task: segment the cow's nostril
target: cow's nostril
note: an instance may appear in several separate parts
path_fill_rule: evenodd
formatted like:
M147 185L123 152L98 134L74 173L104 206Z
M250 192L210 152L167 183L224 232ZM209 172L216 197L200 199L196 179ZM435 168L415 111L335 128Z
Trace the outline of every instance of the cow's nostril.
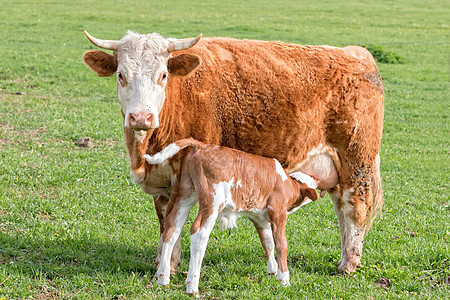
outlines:
M138 113L131 113L128 115L129 125L131 129L138 130L150 130L154 119L154 115L150 113L144 112L146 113L140 112L136 112Z

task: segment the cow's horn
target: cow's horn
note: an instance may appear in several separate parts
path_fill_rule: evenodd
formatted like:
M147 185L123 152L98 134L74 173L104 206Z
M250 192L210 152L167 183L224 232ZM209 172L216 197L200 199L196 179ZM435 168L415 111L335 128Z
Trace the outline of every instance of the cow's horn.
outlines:
M191 40L170 40L169 46L168 49L169 52L188 49L192 47L197 44L197 43L201 38L203 34L202 32L200 35L195 38Z
M114 40L103 40L96 38L91 35L85 30L84 31L84 32L88 39L95 45L100 48L112 50L117 50L118 41Z

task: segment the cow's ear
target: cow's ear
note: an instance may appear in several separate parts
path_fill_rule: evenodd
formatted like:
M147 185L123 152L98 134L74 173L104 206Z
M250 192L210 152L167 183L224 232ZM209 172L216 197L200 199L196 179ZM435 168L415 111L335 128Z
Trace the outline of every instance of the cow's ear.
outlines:
M118 66L117 61L117 55L111 55L105 52L98 50L91 50L84 53L83 58L86 65L92 70L98 74L98 76L109 76L113 75L116 71Z
M309 187L305 184L302 183L301 186L301 192L303 195L303 196L308 198L312 200L312 201L316 201L318 198L318 194L316 189L313 189Z
M198 67L200 63L200 59L198 56L189 54L182 54L180 55L179 55L169 59L168 66L168 70L171 75L180 76L184 76L188 74L194 70Z

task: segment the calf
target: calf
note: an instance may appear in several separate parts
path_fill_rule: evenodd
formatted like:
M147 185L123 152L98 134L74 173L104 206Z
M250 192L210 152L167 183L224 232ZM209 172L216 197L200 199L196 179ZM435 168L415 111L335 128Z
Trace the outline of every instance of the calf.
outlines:
M283 286L289 286L289 275L287 263L287 244L285 230L287 214L304 204L308 198L314 201L318 198L316 181L309 176L300 172L293 173L289 176L276 159L267 158L216 145L208 145L191 138L177 141L153 156L147 155L142 156L151 164L162 164L185 148L191 147L181 163L181 171L174 184L167 209L163 237L163 243L160 263L157 272L157 282L166 286L170 282L170 260L173 248L192 207L198 202L199 206L198 214L191 228L191 255L186 284L188 293L197 293L202 261L210 234L218 216L221 228L231 228L236 226L236 218L241 214L246 214L256 227L263 247L267 255L267 273L272 274L276 273ZM274 246L277 254L277 261L274 257Z

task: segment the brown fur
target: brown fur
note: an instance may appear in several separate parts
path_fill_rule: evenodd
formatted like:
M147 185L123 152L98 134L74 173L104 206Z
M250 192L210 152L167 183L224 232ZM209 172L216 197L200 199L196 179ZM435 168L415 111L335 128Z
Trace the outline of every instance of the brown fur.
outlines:
M139 146L132 133L125 132L132 168L144 172L141 185L146 192L154 194L158 191L170 191L170 176L179 172L179 160L184 154L178 155L171 160L172 173L160 173L159 169L144 162L140 155L145 153L154 154L174 141L191 136L205 143L222 145L258 155L277 158L284 167L292 171L307 158L307 153L320 144L336 148L340 164L339 183L332 191L338 200L334 202L340 222L348 218L364 229L367 222L371 223L375 215L373 207L381 208L383 200L380 187L374 198L371 191L380 186L380 178L374 170L374 162L380 146L383 123L383 106L384 98L381 80L373 80L375 74L380 78L376 66L369 59L360 59L346 54L339 48L304 46L284 43L223 38L204 38L195 47L181 52L199 57L201 62L195 71L186 76L170 76L166 89L166 100L160 115L160 127L148 132L143 144ZM345 272L353 272L361 254L345 248L342 256L350 257L339 270ZM349 200L352 210L344 217L341 200L344 190L354 189ZM164 205L155 201L155 205Z
M202 229L206 221L211 218L215 201L224 201L219 208L217 213L220 213L227 203L221 198L215 199L215 185L221 182L232 182L230 189L232 200L232 210L236 212L263 211L267 210L268 217L273 233L277 254L278 268L283 272L288 272L287 259L287 245L285 229L288 212L302 204L307 197L314 201L318 199L317 191L310 188L305 184L293 179L282 169L283 174L278 173L275 160L216 145L207 145L196 140L191 138L181 140L174 143L181 149L188 147L192 148L181 162L182 167L177 182L173 188L166 214L163 241L168 242L174 232L180 207L194 190L199 204L197 217L191 227L191 235ZM256 224L255 224L261 239L265 238ZM266 244L262 240L263 248Z

